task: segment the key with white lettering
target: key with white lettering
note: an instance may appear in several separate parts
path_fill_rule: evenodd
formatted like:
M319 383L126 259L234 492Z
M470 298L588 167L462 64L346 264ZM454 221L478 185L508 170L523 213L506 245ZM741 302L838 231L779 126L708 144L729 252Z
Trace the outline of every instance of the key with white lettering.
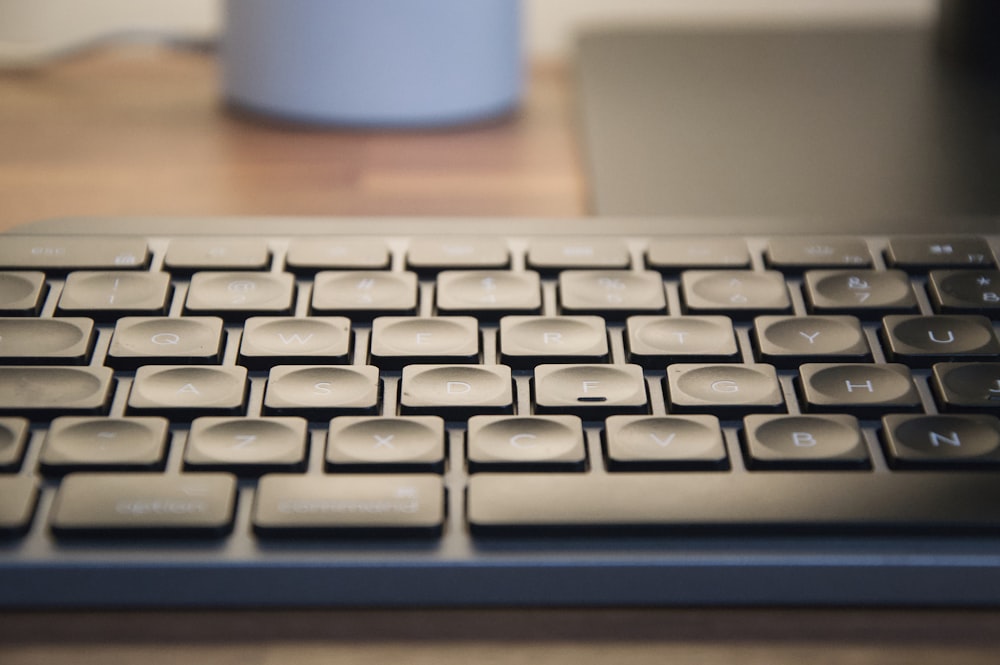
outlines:
M815 412L838 412L851 414L861 417L881 415L887 411L915 411L921 407L920 397L915 387L909 368L900 364L839 364L807 363L800 367L799 389L806 409Z
M765 256L768 265L785 272L796 272L811 268L838 267L869 267L873 259L864 241L858 238L846 237L829 238L805 237L794 238L774 238L769 241Z
M116 368L134 369L142 365L159 364L215 364L221 361L223 333L223 320L218 317L192 317L179 318L165 317L125 317L117 321L107 359L108 364Z
M447 419L461 419L478 414L513 413L514 399L511 369L503 365L407 365L402 370L400 394L400 409L403 414L439 415Z
M374 473L426 471L440 473L444 470L446 453L445 442L444 420L436 416L380 417L341 416L331 420L326 451L326 469L333 471L368 472Z
M41 307L43 299L47 291L44 273L35 271L0 272L0 314L11 315L31 316L37 313Z
M533 367L538 363L556 360L567 363L591 363L607 361L609 353L606 324L603 318L595 316L505 316L500 321L499 340L502 362L515 367Z
M900 270L811 270L804 273L804 287L807 304L812 313L849 314L871 318L891 313L903 313L917 310L917 302L907 274Z
M128 410L130 414L164 415L170 417L186 419L206 415L238 415L243 411L247 392L247 369L240 367L166 365L162 366L141 366L136 372L128 402Z
M939 361L980 360L995 360L1000 351L1000 342L989 319L975 315L938 315L934 316L888 316L884 318L882 333L890 358L914 366L926 366Z
M1000 271L994 270L987 271L977 270L934 270L929 273L928 287L935 310L942 313L978 313L996 318L1000 308Z
M313 272L321 270L340 269L348 270L385 269L389 268L390 258L389 252L383 239L369 238L308 237L310 238L295 238L290 242L286 256L287 267L296 272Z
M280 364L344 364L348 362L351 346L351 321L344 317L252 317L246 321L240 347L240 363L253 368L265 368Z
M192 276L185 304L185 312L192 314L218 315L228 320L242 320L255 315L276 315L290 313L295 300L295 284L293 275L286 273L246 272L199 272Z
M471 314L486 318L495 318L504 314L528 314L540 312L542 302L539 273L531 271L516 272L510 271L445 271L438 274L436 286L436 305L441 314Z
M316 274L312 296L311 311L320 314L350 314L352 318L371 318L382 315L400 314L398 315L415 314L418 302L418 287L416 274L412 272L366 271L327 271Z
M8 269L29 269L59 272L77 269L114 270L131 270L144 268L149 262L149 253L146 241L138 238L118 237L103 237L96 235L71 236L6 236L0 246L0 267Z
M824 415L750 415L744 418L743 440L749 469L861 469L870 467L869 454L856 418L840 414Z
M377 412L379 401L379 369L373 366L339 365L283 365L270 368L264 400L264 412L271 415L297 415L327 418L336 414L371 414Z
M689 269L717 269L721 268L738 269L748 268L752 262L746 242L742 238L722 237L672 237L668 239L655 239L651 241L647 253L647 261L650 267L665 272L671 273Z
M893 414L883 417L882 439L890 464L895 468L979 468L1000 466L1000 420L990 415L909 415Z
M421 272L431 272L450 269L501 269L509 266L510 256L506 243L501 239L493 237L443 237L433 237L415 238L411 241L407 251L407 266Z
M568 270L560 273L558 285L560 306L564 312L571 314L598 314L621 317L630 314L667 312L663 279L660 273L653 271L596 271Z
M809 316L803 317L764 316L755 318L753 336L758 359L782 368L793 368L805 362L814 362L827 359L854 362L863 362L870 359L871 354L859 321L853 316Z
M545 364L535 368L533 382L535 408L538 413L560 413L573 414L588 418L602 417L618 413L644 413L649 410L645 382L641 367L633 364L621 365L592 364L570 365Z
M265 240L258 238L216 238L200 237L196 239L174 239L170 242L165 258L165 265L172 271L221 270L266 270L270 261L270 253Z
M48 318L2 317L0 321L0 365L12 363L23 364L84 364L88 360L94 340L94 323L91 319L79 317L65 318Z
M271 474L261 477L252 515L254 532L261 537L295 534L364 535L436 536L442 532L445 515L445 490L442 479L434 474L416 474L309 476Z
M532 241L528 249L527 262L530 267L544 271L553 271L578 268L587 269L627 269L631 261L627 246L619 238L606 238L546 239L539 239Z
M171 292L170 277L167 273L152 272L78 271L69 274L59 298L58 311L60 315L84 315L108 320L125 313L154 315L166 313Z
M686 311L696 314L722 314L733 317L746 318L759 314L787 312L792 307L784 276L776 271L708 271L690 270L681 273L681 292Z
M891 239L886 256L888 264L913 272L922 272L932 268L964 267L969 268L987 268L995 266L993 253L987 242L983 238L974 236L938 236L934 237L901 237Z
M163 469L167 450L168 420L156 417L118 418L94 417L59 417L53 421L47 433L39 459L40 468L47 474L62 474L77 470L104 471L118 470L149 471Z
M97 414L106 412L113 390L114 381L111 368L102 367L47 367L5 366L0 371L0 414L46 417L80 414Z
M565 415L548 416L475 416L469 419L467 438L467 459L470 471L568 471L585 469L587 458L582 425L580 417Z
M679 317L657 316L632 316L627 319L627 336L626 341L630 362L638 363L648 368L661 368L668 363L679 360L705 362L738 360L739 356L732 320L723 316L687 316Z
M646 470L728 469L728 458L718 417L710 415L632 416L616 415L607 418L604 438L608 465L611 470L629 471Z
M236 478L227 474L198 474L164 475L152 473L75 473L67 476L60 485L50 517L50 527L56 535L175 534L206 536L221 536L231 531L236 499Z
M971 411L994 412L1000 408L1000 363L990 362L973 362L969 363L937 363L932 368L932 385L940 408L945 411Z
M270 418L220 417L204 417L193 420L189 434L184 459L185 468L191 470L205 470L228 471L245 476L252 476L274 471L295 471L305 469L307 449L307 421L301 418L287 417Z
M667 366L666 383L670 407L675 413L704 413L716 415L722 418L740 416L755 412L776 412L785 410L784 400L774 367L767 364L675 364Z
M378 317L373 321L370 348L371 362L381 367L396 369L412 363L474 363L478 361L480 350L478 321L471 317Z

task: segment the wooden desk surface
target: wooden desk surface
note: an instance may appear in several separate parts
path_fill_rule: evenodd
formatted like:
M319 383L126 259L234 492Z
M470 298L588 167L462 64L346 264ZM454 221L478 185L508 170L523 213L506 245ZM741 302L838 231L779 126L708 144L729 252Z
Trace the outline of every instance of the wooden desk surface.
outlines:
M213 59L206 54L141 49L96 54L35 73L0 74L0 230L39 218L76 215L267 214L350 215L366 214L574 216L584 211L584 189L573 134L573 116L565 68L553 64L533 67L526 102L519 114L489 125L450 131L378 133L303 129L241 117L223 109L217 98ZM240 665L336 663L576 663L758 663L770 665L816 660L823 663L996 663L1000 649L1000 613L983 611L820 609L620 609L612 610L327 611L301 612L0 613L0 660L4 665L76 663L236 663Z

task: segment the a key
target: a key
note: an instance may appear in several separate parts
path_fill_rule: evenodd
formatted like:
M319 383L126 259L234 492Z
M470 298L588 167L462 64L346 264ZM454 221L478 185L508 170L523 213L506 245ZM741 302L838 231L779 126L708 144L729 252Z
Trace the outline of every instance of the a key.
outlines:
M223 320L217 317L124 317L117 322L110 346L107 361L113 368L134 369L142 365L157 364L215 364L221 361L223 333Z
M53 420L46 437L39 459L41 469L47 474L62 474L78 470L117 470L149 471L163 469L167 448L168 420L155 417L133 418L79 417L61 417Z
M886 316L883 321L882 335L887 348L887 354L893 359L914 366L928 366L934 362L966 360L995 360L1000 351L1000 343L990 321L982 316L966 315L907 316Z
M682 273L681 278L682 297L687 311L696 314L724 314L732 317L747 318L758 314L787 312L792 306L783 274L775 271L758 272L737 270L729 271L700 271L690 270Z
M535 410L539 413L560 413L573 414L588 418L596 418L619 413L646 413L648 404L645 382L641 367L633 364L623 365L592 364L570 365L544 364L535 368L533 382Z
M264 400L264 413L275 415L301 415L311 417L329 417L335 414L368 414L377 412L379 401L379 369L373 366L337 365L316 366L308 365L286 365L270 368Z
M967 363L937 363L932 368L932 384L940 409L947 411L971 411L996 412L1000 407L1000 363L992 362L971 362Z
M443 314L474 314L481 317L494 318L504 314L529 314L538 312L542 305L540 279L538 273L531 271L520 272L502 271L444 271L437 276L436 303L438 311Z
M165 313L169 304L169 297L171 292L170 277L167 273L94 271L76 271L68 275L58 303L58 310L61 315L85 315L107 320L124 313L154 315Z
M439 415L447 419L461 419L478 414L512 413L514 406L512 377L510 368L503 365L408 365L403 367L400 394L400 411L405 414Z
M0 246L0 267L16 270L22 269L60 272L81 269L107 270L140 269L146 267L149 261L149 252L145 239L121 237L104 237L96 235L72 236L6 236Z
M936 236L917 238L894 238L890 240L886 258L890 265L912 272L922 272L934 268L964 267L969 268L990 268L995 266L993 254L985 240L979 237L955 236Z
M205 470L226 471L246 476L258 475L273 471L294 471L304 469L307 455L307 421L301 418L289 417L265 418L251 418L203 417L192 421L184 457L185 468L189 470Z
M40 310L43 299L47 291L44 273L33 271L22 271L16 272L11 271L7 272L0 272L0 314L11 316L15 315L28 316L34 315Z
M587 459L582 426L579 417L567 415L555 416L475 416L469 419L467 437L467 460L471 472L490 470L530 471L584 470Z
M379 239L359 238L296 238L290 242L286 256L287 267L296 272L311 272L336 269L347 270L369 270L388 269L390 260L389 253L384 241Z
M921 405L910 371L904 364L841 364L807 363L800 367L799 387L807 410L817 412L839 412L852 414L861 417L881 415L887 411L913 411L919 409Z
M236 499L236 482L233 476L226 474L199 474L165 475L149 473L77 473L68 475L60 485L50 517L50 526L54 533L61 536L81 534L88 535L181 533L186 535L220 536L231 531Z
M257 315L274 315L290 313L294 304L295 286L293 275L286 273L245 272L197 272L192 277L185 304L185 311L190 314L217 315L229 320L240 320Z
M26 419L18 417L2 417L0 421L0 471L14 471L20 466L29 432L28 423Z
M607 418L604 439L609 469L621 471L720 469L728 468L728 458L718 418L708 415L636 416L616 415Z
M868 452L857 421L853 416L837 414L821 415L772 416L755 414L744 417L743 441L749 468L756 469L848 469L868 468L870 464Z
M818 270L806 272L804 276L805 295L810 312L819 313L836 313L858 315L870 318L889 313L916 311L917 303L907 274L898 270L879 271L873 270Z
M668 363L678 360L705 362L738 360L739 355L732 320L723 316L688 316L678 317L656 316L632 316L627 319L627 336L626 340L630 362L638 363L648 368L661 368Z
M1000 420L990 415L914 415L893 414L882 417L882 439L889 462L895 468L946 468L950 467L969 468L995 467L1000 465Z
M0 537L10 537L27 532L35 511L38 494L37 481L32 476L19 475L15 476L0 476Z
M265 241L258 238L216 238L200 237L196 239L175 239L170 241L165 258L165 264L169 270L178 272L205 270L266 270L270 262L270 253Z
M379 317L373 321L370 352L372 362L380 367L397 369L406 365L416 363L474 363L478 361L480 351L478 321L471 317Z
M83 364L87 362L93 345L94 335L94 324L91 319L78 317L53 319L42 318L6 317L0 319L0 365L13 363L20 364Z
M826 359L853 362L863 362L870 359L870 351L858 319L850 316L812 316L802 317L762 316L754 320L754 340L759 360L783 368L793 368L805 362L817 362Z
M436 416L372 417L341 416L333 419L330 424L326 452L326 463L328 470L377 473L426 471L439 473L444 470L446 456L444 422L442 418Z
M750 266L751 258L745 241L738 238L679 237L667 239L658 239L650 242L647 253L647 262L649 266L662 272L674 273L690 269L744 269Z
M435 536L441 534L445 516L445 491L442 479L433 474L307 476L273 474L261 477L252 516L254 532L263 537L300 533L307 534L321 533L350 535L357 534L413 536Z
M544 271L555 271L565 269L624 269L630 267L630 256L625 242L612 238L588 238L570 239L538 239L531 242L528 249L527 262L530 267Z
M568 270L560 273L558 285L560 306L564 312L571 314L598 314L621 317L630 314L666 312L666 302L662 276L658 272L650 271L637 272L627 271L590 271Z
M343 364L349 362L351 346L351 321L344 317L252 317L246 321L240 347L240 363L253 368L265 368L280 364Z
M928 285L935 310L942 313L978 313L996 318L1000 308L1000 271L994 270L987 271L977 270L935 270L930 272Z
M769 266L787 272L795 272L815 268L829 268L849 266L862 267L869 267L873 260L864 241L857 238L830 238L796 237L794 238L774 238L769 241L765 256Z
M247 368L232 366L201 366L165 365L161 366L142 366L136 371L128 401L129 414L163 415L176 418L188 419L204 415L238 415L243 411L247 390Z
M341 314L350 313L352 317L371 318L382 315L415 313L418 302L417 274L410 272L368 271L355 271L333 272L319 272L315 278L311 306L313 312L321 314Z
M98 414L106 411L114 382L111 368L102 367L45 367L9 366L0 370L0 414L48 417L59 415Z
M606 324L603 318L595 316L505 316L500 321L499 339L502 362L517 368L533 367L537 364L557 359L564 363L592 363L606 361L609 353Z
M422 272L430 272L453 269L499 269L506 268L510 261L509 251L505 243L501 239L488 237L424 237L411 240L407 253L407 267Z
M666 384L671 411L678 413L705 413L727 418L742 416L754 412L776 412L785 410L784 400L774 367L767 364L679 364L667 365Z

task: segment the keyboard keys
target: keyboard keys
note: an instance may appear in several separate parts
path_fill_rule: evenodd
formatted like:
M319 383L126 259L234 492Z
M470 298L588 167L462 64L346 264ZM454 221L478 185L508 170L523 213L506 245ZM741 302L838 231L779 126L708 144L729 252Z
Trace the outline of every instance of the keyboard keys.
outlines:
M130 369L149 364L217 364L221 360L223 333L223 320L217 317L190 317L178 318L156 317L123 317L116 324L108 355L108 364L118 368Z
M194 536L221 536L231 530L236 500L236 482L233 476L226 474L198 474L164 475L149 473L77 473L66 476L59 488L50 518L50 526L56 535L167 534L182 534Z
M442 532L445 515L445 491L442 478L432 474L305 476L272 474L262 477L258 487L252 518L254 531L261 537L280 536L294 533L344 535L358 534L367 535L434 536Z
M474 363L478 361L480 350L478 320L471 317L378 317L373 322L371 337L371 361L380 367L397 369L406 365L416 363Z
M47 291L44 273L31 271L21 272L0 272L0 315L14 315L29 316L38 312L41 307L42 301Z
M728 271L688 271L682 272L681 279L682 298L688 312L696 314L722 314L734 317L747 318L757 314L786 312L792 307L784 277L781 273L774 271L755 272L738 270Z
M852 415L823 415L772 416L762 415L750 415L744 418L743 440L749 469L847 469L868 468L870 464L868 452L857 421Z
M189 470L205 470L228 471L241 475L258 475L272 471L294 471L304 469L307 455L307 422L301 418L290 417L268 418L249 418L205 417L194 420L191 425L184 457L185 468Z
M251 317L245 324L239 353L240 363L252 368L265 368L280 364L343 364L349 362L351 346L351 321L344 317Z
M864 241L858 238L828 238L796 237L771 239L766 250L766 259L769 266L785 271L799 271L814 268L853 266L862 267L869 267L873 261Z
M723 316L689 316L677 317L655 316L632 316L627 319L627 345L630 362L638 363L648 368L659 368L670 362L681 360L710 362L715 361L732 361L738 359L738 349L731 319Z
M701 238L679 237L651 241L647 253L647 262L649 267L665 272L678 272L690 269L742 269L750 267L751 259L746 243L743 239L723 237L717 238Z
M772 412L785 410L784 400L774 367L766 364L680 364L668 365L666 379L670 410L677 413L703 413L716 415L722 418L738 417L755 412Z
M986 415L909 415L894 414L883 417L882 438L890 464L895 468L933 468L966 467L970 468L995 467L1000 465L1000 419Z
M799 384L805 408L815 412L837 412L853 414L859 417L877 416L889 411L912 411L920 408L921 403L908 367L900 364L838 364L808 363L801 366Z
M407 267L422 272L454 269L497 269L506 268L510 261L509 251L506 244L502 239L494 237L442 237L418 237L411 241L407 253Z
M165 259L165 264L168 269L174 271L225 270L266 270L270 262L270 253L265 241L257 238L212 238L201 237L189 239L175 239L170 242Z
M866 270L807 271L804 276L805 295L810 311L817 313L840 313L873 317L888 313L916 311L917 302L907 274L897 270L882 271Z
M971 315L939 315L935 316L886 316L883 321L882 336L887 347L887 355L897 361L916 366L928 366L934 362L956 360L995 359L1000 352L1000 343L990 321L984 317Z
M29 527L36 508L38 493L37 481L29 476L0 476L0 537L10 537L26 532Z
M0 421L0 471L15 471L20 466L29 432L27 419L16 417L2 417Z
M313 290L311 308L313 312L323 314L349 314L362 318L371 318L385 314L415 314L418 302L417 274L410 272L364 271L346 271L342 272L321 272L316 275Z
M379 401L379 369L372 366L336 366L285 365L273 367L269 372L264 401L264 409L266 414L326 417L335 414L361 414L376 413Z
M554 271L566 269L624 269L630 267L630 257L628 249L624 242L614 238L589 238L539 239L531 242L528 249L527 262L530 267L544 271Z
M542 302L540 280L538 273L532 271L520 272L486 271L446 271L440 273L437 279L436 302L438 311L444 314L475 314L485 318L493 318L505 314L531 314L540 311Z
M345 270L388 269L391 257L383 240L378 239L356 238L297 238L290 242L286 257L288 268L296 272L312 272L323 270L341 269Z
M587 459L581 420L577 416L562 415L558 416L475 416L469 419L467 438L467 459L470 471L533 471L584 470Z
M539 413L559 413L574 414L586 418L597 418L619 413L645 413L648 409L646 386L641 367L633 364L625 365L588 364L568 365L545 364L535 367L533 383L535 409Z
M16 317L0 318L0 365L12 363L21 364L83 364L87 362L93 345L94 335L94 322L88 318L67 318L51 319Z
M93 414L106 412L114 383L111 369L103 367L43 367L9 366L0 370L0 414L50 417L58 415Z
M326 463L328 470L372 473L425 471L439 473L444 471L446 456L444 422L442 418L434 416L384 417L365 417L341 416L331 420L326 451Z
M400 411L404 414L438 415L447 419L462 419L479 414L513 413L514 404L512 377L510 368L503 365L414 365L403 366L400 393Z
M995 317L1000 310L1000 271L962 270L936 270L930 272L928 285L932 301L936 311L944 313L978 313Z
M168 307L171 290L170 277L167 273L138 272L78 271L68 275L59 299L58 312L63 315L84 314L104 320L108 320L120 314L165 314Z
M204 415L237 415L243 411L247 390L247 370L242 367L190 366L176 365L154 366L141 366L136 371L128 401L129 412L135 414L162 415L184 420Z
M500 321L500 347L502 362L517 368L533 367L538 364L554 359L567 364L602 362L607 361L609 352L605 320L596 316L505 316Z
M147 243L144 239L115 236L80 235L76 236L5 236L0 246L0 267L8 269L48 270L59 272L81 269L105 270L140 269L148 265L149 255Z
M163 468L167 449L168 421L162 418L59 417L52 421L38 460L44 473L61 474L77 470L158 470Z
M969 268L989 268L995 266L993 254L989 246L984 239L977 237L949 236L937 236L935 237L897 237L890 240L886 258L889 265L913 272L921 272L934 268L964 267Z
M974 411L995 412L1000 406L1000 363L990 362L972 362L968 363L937 363L932 368L932 384L940 409L947 411Z
M293 275L285 273L238 272L198 272L192 276L184 310L191 314L218 315L227 320L238 320L257 315L274 315L290 313L294 304L295 286Z
M870 351L860 324L856 318L848 316L808 316L804 317L762 316L754 320L754 339L759 360L783 368L793 368L804 362L815 362L826 359L858 362L870 360Z
M728 458L718 418L711 415L630 416L616 415L607 418L604 439L608 468L614 471L722 469L728 468Z
M571 314L602 314L606 316L663 312L667 311L663 280L660 273L652 271L635 272L631 271L586 271L568 270L560 273L558 285L560 306L564 312Z

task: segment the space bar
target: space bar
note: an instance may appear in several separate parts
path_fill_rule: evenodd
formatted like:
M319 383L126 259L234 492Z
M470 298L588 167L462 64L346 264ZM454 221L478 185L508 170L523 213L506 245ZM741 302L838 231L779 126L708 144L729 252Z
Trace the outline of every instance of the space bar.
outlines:
M731 531L753 529L781 532L811 530L919 531L931 530L995 531L1000 525L1000 473L916 472L869 473L863 472L686 473L641 473L614 475L580 474L482 474L471 477L467 492L467 515L473 534L489 534L572 530L587 531L621 528L654 529L664 533L692 529Z

